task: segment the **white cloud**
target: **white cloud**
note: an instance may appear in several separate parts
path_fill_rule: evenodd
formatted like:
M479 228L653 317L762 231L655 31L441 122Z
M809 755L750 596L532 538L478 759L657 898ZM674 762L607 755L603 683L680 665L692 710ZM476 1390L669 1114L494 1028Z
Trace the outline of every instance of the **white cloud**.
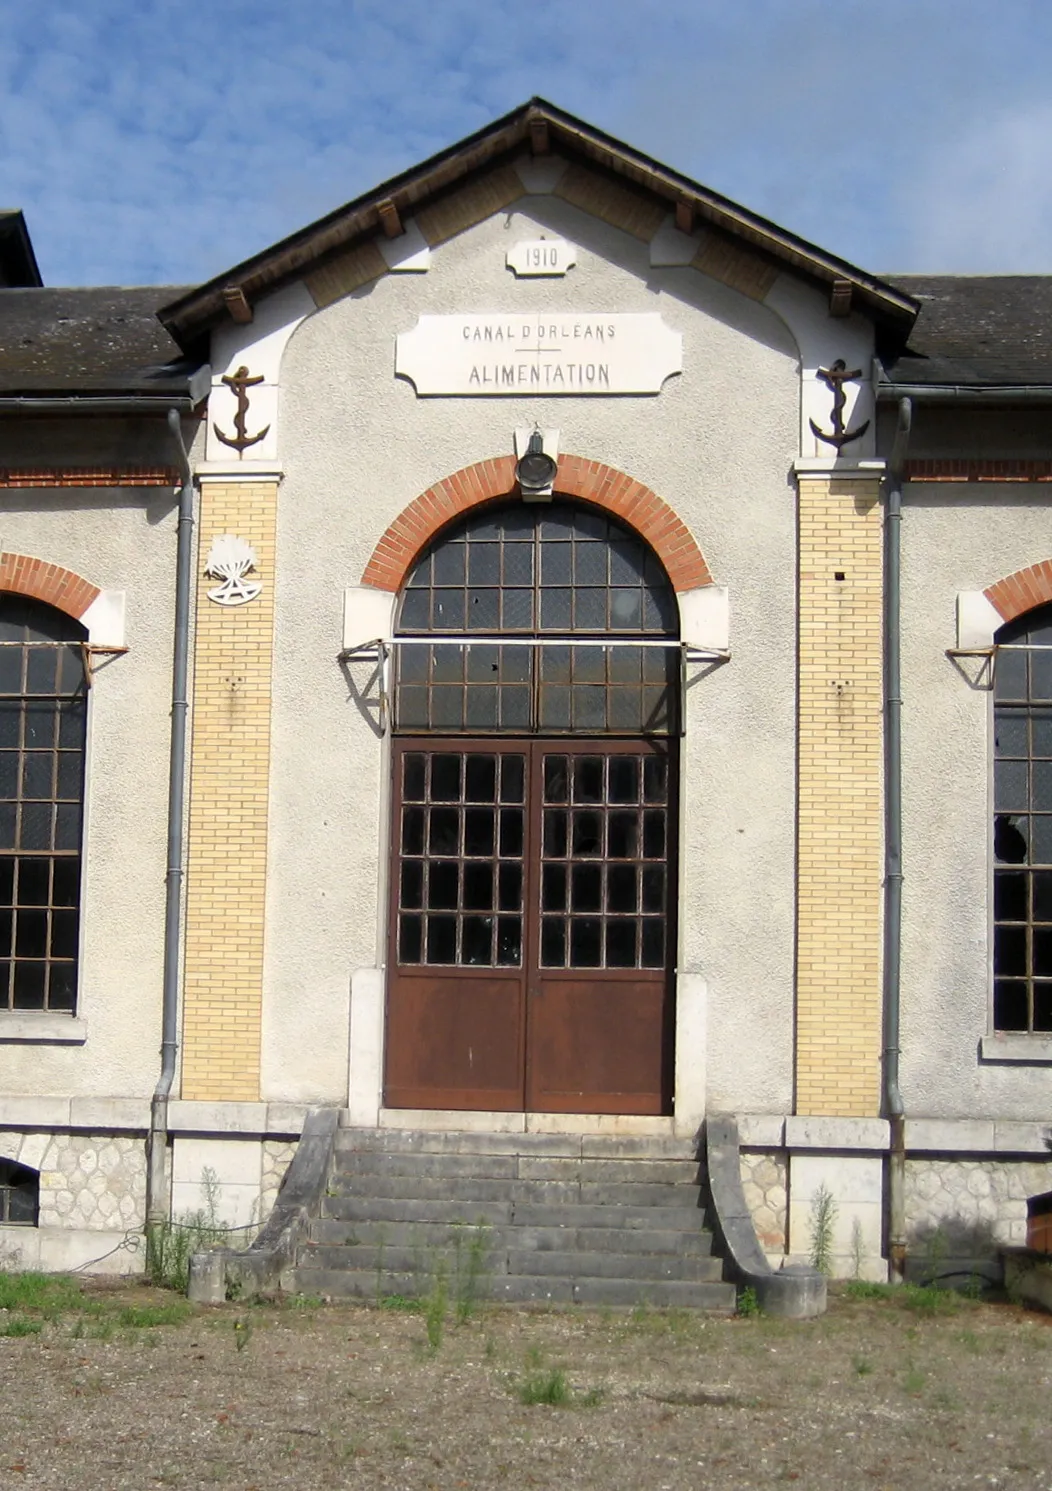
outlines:
M924 151L917 174L905 192L904 215L911 226L910 266L929 271L962 272L1047 272L1052 266L1052 103L1029 103L977 120L954 137L935 141Z
M978 199L994 208L974 242L985 263L1052 267L1039 138L1049 135L1044 106L1052 47L1052 10L1027 0L1000 0L998 10L946 0L612 0L319 0L215 0L192 14L168 0L50 0L43 6L0 0L0 202L24 207L45 276L52 283L183 281L209 277L539 93L837 253L871 268L943 266L969 232L969 206ZM998 178L977 121L994 120L1013 165Z

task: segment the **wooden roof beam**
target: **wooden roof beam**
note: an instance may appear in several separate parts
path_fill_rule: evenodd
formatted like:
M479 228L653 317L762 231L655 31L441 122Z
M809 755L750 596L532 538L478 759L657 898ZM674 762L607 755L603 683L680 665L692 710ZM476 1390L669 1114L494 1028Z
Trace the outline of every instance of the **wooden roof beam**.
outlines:
M238 284L229 284L224 287L222 293L224 302L232 320L238 324L247 324L253 322L253 309L246 296L242 286Z
M397 206L393 200L389 198L378 203L377 208L381 226L386 237L393 239L402 235L405 231Z
M835 278L832 283L830 290L829 312L832 317L843 318L849 315L852 307L853 291L852 281L841 278Z
M529 133L531 154L535 156L543 156L550 153L550 142L548 122L544 117L532 117L529 121Z
M685 199L678 199L675 205L675 226L681 232L688 235L694 233L695 223L695 214L693 204Z

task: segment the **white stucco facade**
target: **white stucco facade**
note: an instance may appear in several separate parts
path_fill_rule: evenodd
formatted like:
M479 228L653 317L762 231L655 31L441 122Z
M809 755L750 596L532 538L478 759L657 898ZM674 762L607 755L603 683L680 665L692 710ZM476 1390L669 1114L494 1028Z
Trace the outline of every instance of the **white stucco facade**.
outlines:
M799 1111L801 652L801 476L886 500L891 427L877 419L876 356L888 329L882 306L819 276L799 246L779 258L753 236L705 260L715 227L680 212L642 234L627 208L589 208L557 194L569 163L523 155L511 163L526 192L430 241L408 209L389 238L374 223L354 241L375 267L343 295L315 296L311 268L334 263L336 240L279 274L233 316L208 313L194 347L208 346L212 389L191 446L204 491L277 486L274 560L257 578L273 599L259 1043L252 1099L188 1098L176 1079L168 1112L170 1205L192 1210L203 1172L214 1172L231 1226L258 1221L270 1204L309 1106L339 1106L353 1123L694 1137L707 1111L739 1116L747 1193L770 1253L804 1254L811 1198L823 1182L838 1186L842 1262L863 1234L867 1273L881 1274L889 1128L875 1081L869 1109ZM591 461L657 495L700 550L709 578L678 592L685 660L675 873L678 939L669 971L676 1004L673 1110L655 1115L389 1110L384 1095L392 826L392 723L382 643L390 641L399 596L369 583L369 563L419 497L476 463L512 460L536 428L557 460ZM26 1258L54 1267L143 1225L145 1136L159 1067L176 541L174 488L74 487L25 486L0 492L0 547L68 569L99 588L88 639L118 649L94 656L89 715L80 973L76 1016L0 1009L0 1157L38 1170L55 1194ZM992 995L992 708L986 651L1001 618L986 590L1050 557L1047 482L907 478L902 528L903 802L902 1080L914 1231L943 1224L965 1165L1002 1241L1019 1241L1028 1186L1039 1178L1052 1077L1052 1035L995 1036ZM455 389L424 396L398 370L398 344L426 317L573 317L660 317L663 358L674 350L682 365L654 393L466 394L439 363L428 376ZM61 446L70 466L94 466L122 447L129 462L163 461L163 432L86 423L48 442L22 424L10 448L26 471ZM922 449L928 462L950 462L960 448L1039 461L1047 452L1022 415L979 426L938 416ZM560 273L523 272L525 245L560 243ZM818 435L836 422L828 370L843 362L842 452ZM265 432L240 454L231 442L245 369L249 432ZM130 1201L100 1208L86 1198L123 1187ZM194 557L194 588L206 587L203 553Z

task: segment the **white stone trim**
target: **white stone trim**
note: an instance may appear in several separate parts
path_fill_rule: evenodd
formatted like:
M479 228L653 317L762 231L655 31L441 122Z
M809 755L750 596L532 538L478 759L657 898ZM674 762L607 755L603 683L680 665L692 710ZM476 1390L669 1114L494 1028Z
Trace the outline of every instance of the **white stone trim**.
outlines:
M778 1114L735 1114L741 1147L756 1148L782 1148L784 1140L785 1116Z
M305 283L298 281L260 299L253 306L253 319L247 323L223 322L212 334L211 346L212 384L206 416L205 451L209 465L240 468L265 463L273 467L279 455L279 389L281 365L286 346L299 325L317 309ZM263 381L249 390L248 436L268 428L263 440L247 450L248 460L237 460L237 453L217 438L214 425L231 434L237 400L222 378L233 374L244 365L252 377L261 377Z
M1052 1038L1023 1033L994 1033L983 1035L981 1043L981 1055L983 1061L1032 1064L1037 1065L1052 1064Z
M959 591L956 596L956 647L963 650L980 650L993 646L994 634L1004 623L1004 619L982 591Z
M129 1231L136 1232L139 1228L103 1229L69 1228L45 1225L40 1227L12 1226L0 1227L0 1257L15 1257L17 1269L56 1273L80 1270L96 1274L122 1275L143 1270L145 1251L129 1251L126 1245Z
M822 465L833 464L835 448L817 438L810 427L812 418L820 429L829 431L833 394L817 375L820 368L829 368L842 357L850 370L861 369L861 377L844 385L846 400L843 416L845 429L854 430L869 421L864 433L847 447L850 464L871 456L876 450L876 406L873 377L874 359L874 332L871 320L857 312L845 317L832 317L829 312L829 293L791 273L779 273L762 303L781 318L796 343L800 361L800 403L799 450L802 455L816 460ZM836 460L837 470L845 468Z
M374 1127L381 1124L385 991L384 970L377 968L361 968L352 973L349 1030L349 1082L348 1103L349 1121L353 1126Z
M253 482L273 480L282 481L285 472L279 462L271 461L242 461L220 459L201 461L195 468L195 474L201 481L242 482Z
M11 1042L27 1042L45 1044L84 1044L87 1039L87 1023L85 1019L44 1011L2 1011L0 1015L0 1044Z
M550 195L567 168L567 161L556 156L535 157L523 156L515 162L515 169L528 195Z
M793 462L793 469L796 475L815 478L849 476L855 475L877 479L882 479L885 473L887 463L882 459L858 459L840 456L832 458L823 456L815 457L798 457Z
M429 268L431 249L414 219L404 223L405 232L393 239L381 235L374 240L390 271L405 273L426 273Z
M378 640L389 641L392 635L396 597L393 593L366 586L345 588L343 597L342 647L347 652Z
M934 1152L952 1155L1009 1153L1048 1156L1047 1136L1049 1131L1049 1122L1032 1122L1005 1120L959 1119L919 1119L906 1119L906 1147L908 1153Z
M726 587L710 585L679 593L676 598L679 606L681 640L688 646L704 650L725 651L730 648L730 613L729 592Z
M677 1136L692 1138L700 1129L705 1117L707 1090L707 1018L708 988L706 980L699 975L680 972L676 979L674 1099L674 1131Z
M282 1102L268 1103L174 1100L169 1103L168 1122L170 1131L181 1134L260 1136L268 1134L299 1134L309 1106Z
M78 619L87 630L89 644L100 647L123 647L125 643L125 626L126 592L114 590L102 590Z
M788 1116L785 1122L785 1146L790 1149L855 1150L881 1151L889 1147L889 1125L886 1119L873 1118L865 1119L802 1116Z
M655 267L681 267L690 265L698 251L701 240L701 233L687 234L676 228L675 214L670 214L654 234L649 245L649 263Z

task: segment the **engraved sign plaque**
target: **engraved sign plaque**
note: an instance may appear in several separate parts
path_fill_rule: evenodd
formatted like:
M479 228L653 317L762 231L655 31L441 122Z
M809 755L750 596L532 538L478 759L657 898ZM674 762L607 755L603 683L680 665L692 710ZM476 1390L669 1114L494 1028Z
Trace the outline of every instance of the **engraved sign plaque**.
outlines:
M667 378L682 371L682 335L666 326L659 313L581 313L422 315L414 329L396 336L396 375L413 383L418 396L552 396L653 395L659 393Z
M517 242L506 254L506 264L519 278L530 277L561 277L578 262L576 246L562 239L536 239Z

